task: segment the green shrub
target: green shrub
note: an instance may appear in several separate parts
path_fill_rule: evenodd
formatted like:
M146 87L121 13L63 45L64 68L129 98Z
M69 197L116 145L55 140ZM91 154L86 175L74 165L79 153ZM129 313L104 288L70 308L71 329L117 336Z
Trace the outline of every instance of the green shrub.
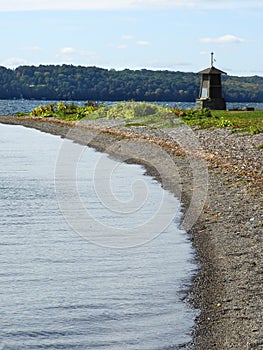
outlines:
M133 119L135 116L134 108L133 108L132 104L123 102L119 102L114 105L107 110L106 115L107 119L118 119L116 118L125 119Z
M55 109L55 104L49 104L45 106L40 105L34 109L28 114L31 116L49 117L53 116Z
M254 126L250 126L249 131L250 135L258 134L263 132L263 126L257 125L252 125Z
M212 117L212 113L211 112L208 108L205 108L200 110L192 109L186 110L181 112L181 116L182 116L184 120L199 119L211 118Z
M233 124L230 120L223 118L221 118L217 125L218 127L223 128L228 127L232 127L233 125Z
M107 119L114 119L118 118L123 119L146 118L152 118L153 121L156 118L166 118L167 114L171 114L171 110L162 106L158 106L157 104L152 104L145 102L137 102L139 103L131 102L120 102L107 109Z
M153 115L157 114L160 110L160 108L164 108L156 104L152 104L145 102L137 102L139 103L134 103L132 104L135 114L136 117L142 117L146 116Z

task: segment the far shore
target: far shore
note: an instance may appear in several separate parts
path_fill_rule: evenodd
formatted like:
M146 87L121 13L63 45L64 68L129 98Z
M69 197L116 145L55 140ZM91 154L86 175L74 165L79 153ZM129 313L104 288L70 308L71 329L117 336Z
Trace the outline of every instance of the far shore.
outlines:
M201 151L192 149L191 157L201 157L206 162L209 176L207 196L197 221L193 227L189 228L188 233L196 250L197 258L201 268L193 281L187 300L202 311L197 319L193 337L193 350L226 350L230 349L243 350L263 350L263 244L263 149L259 146L263 145L263 133L252 136L232 134L226 129L214 129L191 129L199 143ZM184 149L169 137L170 129L152 130L146 127L126 127L121 124L106 120L88 121L83 124L70 121L63 121L51 118L0 116L0 123L6 124L21 125L64 137L106 152L110 144L122 139L136 141L143 155L146 143L153 143L163 148L172 158L178 169L182 183L182 194L181 199L185 214L191 203L194 191L193 172ZM167 181L165 186L176 194L177 182L167 168ZM149 166L148 171L158 179L158 174ZM118 148L111 151L118 157ZM79 128L80 132L72 133L75 127ZM143 157L136 162L146 163Z

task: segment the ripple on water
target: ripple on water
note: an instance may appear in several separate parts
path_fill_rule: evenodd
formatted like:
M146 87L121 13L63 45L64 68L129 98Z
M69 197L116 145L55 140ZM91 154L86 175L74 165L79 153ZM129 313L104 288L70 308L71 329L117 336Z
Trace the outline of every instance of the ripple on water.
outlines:
M195 270L194 253L185 232L179 229L175 219L162 234L148 243L135 248L125 249L110 249L97 246L81 238L67 223L59 210L56 198L54 183L54 170L57 154L62 141L60 138L24 128L0 125L0 134L4 140L0 152L0 169L5 169L0 184L2 190L0 196L1 224L0 229L0 307L1 318L0 337L3 341L0 348L22 350L35 349L132 349L140 350L147 349L174 349L191 340L191 332L196 314L194 310L182 300L181 290L185 290ZM146 182L153 201L160 196L161 187L150 177L144 175L144 170L141 166L125 164L123 172L129 178L134 176ZM95 163L100 153L87 148L81 164ZM122 196L127 185L120 183L116 188ZM171 205L180 206L177 200L170 194ZM82 181L80 185L85 193L87 183ZM9 159L1 156L7 152L13 156ZM112 219L112 225L117 225L113 214ZM89 200L94 205L96 197Z

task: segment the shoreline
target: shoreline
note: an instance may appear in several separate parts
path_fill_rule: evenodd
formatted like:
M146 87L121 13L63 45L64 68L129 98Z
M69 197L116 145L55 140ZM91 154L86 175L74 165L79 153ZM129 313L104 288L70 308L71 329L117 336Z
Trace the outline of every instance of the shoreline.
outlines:
M263 254L262 250L263 236L263 201L262 197L263 161L263 151L256 148L263 144L263 134L248 136L233 134L224 129L214 129L212 130L192 130L203 150L201 155L207 163L209 176L207 197L197 222L188 232L195 248L200 269L193 281L188 298L202 313L197 317L194 338L194 350L263 349ZM184 150L169 137L168 129L150 130L143 127L125 127L118 123L102 120L88 122L79 126L78 133L70 136L80 143L87 144L86 139L90 140L89 145L101 151L109 150L109 145L117 140L130 140L138 144L143 153L145 144L152 143L162 147L172 158L178 168L182 182L182 190L181 201L185 212L189 206L193 195L192 173ZM19 117L4 117L0 117L0 123L21 125L64 137L68 137L70 131L77 123L67 122L51 118ZM176 194L177 181L168 174L165 186ZM158 174L149 166L147 170L158 179ZM140 163L146 164L143 158Z

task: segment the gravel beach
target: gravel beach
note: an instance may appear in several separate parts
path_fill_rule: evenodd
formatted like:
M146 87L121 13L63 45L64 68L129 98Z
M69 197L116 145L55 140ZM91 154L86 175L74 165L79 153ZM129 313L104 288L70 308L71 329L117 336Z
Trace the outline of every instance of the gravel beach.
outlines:
M242 350L263 349L263 198L262 194L263 162L263 134L249 136L231 133L226 129L211 129L201 130L181 127L177 133L172 129L150 129L138 126L126 127L119 122L106 120L86 121L77 125L73 122L63 122L51 118L15 117L4 117L0 118L1 123L22 125L73 139L78 142L92 146L102 151L111 152L117 156L121 155L117 141L126 140L123 147L130 150L132 146L136 154L134 161L146 164L148 171L162 182L164 187L179 195L178 178L164 165L165 178L156 171L149 161L150 157L154 157L147 145L152 144L162 148L171 158L176 165L180 180L180 197L186 218L189 211L194 214L194 220L186 219L184 225L195 248L200 267L187 296L188 301L201 310L200 314L196 321L193 337L193 349L198 350L226 350L231 349ZM194 164L201 164L201 168L197 172ZM200 200L196 199L199 192Z

